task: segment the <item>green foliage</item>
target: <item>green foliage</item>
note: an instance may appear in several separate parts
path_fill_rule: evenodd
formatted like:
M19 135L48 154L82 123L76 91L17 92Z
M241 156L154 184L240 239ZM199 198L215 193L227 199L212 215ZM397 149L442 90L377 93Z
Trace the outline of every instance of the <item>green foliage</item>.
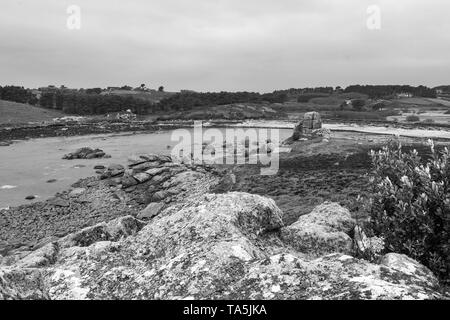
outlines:
M420 118L416 115L409 115L406 117L406 121L409 122L416 122L420 121Z
M401 144L395 141L391 143L378 152L371 151L373 170L370 180L373 194L370 204L370 220L369 224L375 235L385 238L386 250L405 254L419 261L430 268L437 275L442 279L449 279L450 273L450 167L449 159L450 153L446 147L440 154L436 151L430 139L431 157L425 161L419 157L416 150L406 153L402 152Z
M90 89L86 89L85 92L88 94L99 94L103 91L102 88L88 88Z
M376 111L384 109L386 106L387 105L383 102L377 102L371 105L372 110Z
M167 110L165 111L174 110L176 111L181 110L190 110L196 107L203 106L211 106L224 105L236 103L261 103L265 101L272 103L281 103L286 101L287 97L285 93L270 93L262 94L251 92L209 92L205 93L191 92L181 92L183 93L178 93L170 97L162 99L158 104L161 110Z
M37 98L32 94L31 90L27 89L23 87L15 86L6 86L4 87L0 87L0 99L3 100L11 101L21 103L28 103L33 105L37 103Z
M366 103L367 102L363 99L354 99L351 101L353 109L357 111L361 111L365 105Z
M40 100L40 105L49 108L55 108L64 111L65 113L82 115L97 114L101 114L124 111L129 109L136 114L147 114L152 112L155 110L156 106L151 102L129 96L107 95L103 95L92 93L86 93L74 92L66 93L62 91L58 91L54 92L47 92L42 94Z

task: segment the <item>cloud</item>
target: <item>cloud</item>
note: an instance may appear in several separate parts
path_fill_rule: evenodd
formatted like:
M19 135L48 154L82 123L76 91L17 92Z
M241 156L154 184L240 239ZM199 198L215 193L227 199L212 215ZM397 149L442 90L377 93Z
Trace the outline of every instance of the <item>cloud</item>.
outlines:
M32 87L50 84L78 87L86 87L145 83L152 87L163 85L169 90L190 89L206 91L229 90L271 91L280 88L322 85L346 85L354 83L403 83L435 85L448 82L450 38L450 22L446 17L450 4L444 0L429 2L414 0L354 0L342 1L320 0L309 1L293 0L199 0L185 1L179 0L123 1L53 0L31 1L2 0L2 10L0 14L0 84L14 83ZM82 28L76 32L66 29L67 7L72 4L79 5L82 11ZM366 28L367 7L373 3L381 7L381 30L371 31Z

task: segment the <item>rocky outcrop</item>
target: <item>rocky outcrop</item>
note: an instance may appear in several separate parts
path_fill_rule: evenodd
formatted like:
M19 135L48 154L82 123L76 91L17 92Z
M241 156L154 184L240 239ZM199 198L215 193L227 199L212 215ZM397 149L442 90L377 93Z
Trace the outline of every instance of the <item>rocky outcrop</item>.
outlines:
M79 149L74 152L67 154L63 156L63 159L71 160L76 159L90 159L108 157L103 150L97 149L93 149L88 147L84 147Z
M217 183L221 176L213 168L182 165L171 162L168 156L144 155L141 164L152 160L153 168L148 173L136 171L135 175L146 173L150 179L141 181L134 179L133 185L128 187L124 183L124 175L130 175L135 166L130 162L131 168L118 164L113 164L103 169L99 176L82 179L73 185L71 189L59 193L50 199L44 201L0 211L0 254L5 255L5 260L13 261L35 249L36 244L49 237L62 237L86 227L127 215L138 216L144 220L148 220L157 215L166 207L178 205L191 197L206 193L213 186ZM146 214L140 215L140 211L145 209L148 205L161 207L157 210L147 210Z
M311 213L302 216L293 224L281 230L281 237L285 243L290 245L297 250L317 256L327 253L339 252L349 254L353 252L353 241L349 234L351 233L355 226L355 222L348 210L335 203L326 202L314 209Z
M304 136L308 136L312 135L314 131L320 130L322 127L322 123L320 114L317 112L308 112L304 114L303 119L299 121L299 122L294 129L293 138L293 140L297 140L302 137Z
M87 299L428 299L439 298L436 278L424 267L405 256L392 254L383 256L380 265L352 257L347 249L347 233L354 224L346 209L332 203L323 204L291 226L284 226L282 213L273 200L261 196L235 192L220 194L203 193L203 188L194 196L168 206L146 224L138 219L127 217L87 228L49 244L8 266L0 267L0 298ZM184 172L164 181L165 187L181 185L187 179L197 179ZM305 235L304 227L313 230L311 234ZM312 246L313 238L321 245Z

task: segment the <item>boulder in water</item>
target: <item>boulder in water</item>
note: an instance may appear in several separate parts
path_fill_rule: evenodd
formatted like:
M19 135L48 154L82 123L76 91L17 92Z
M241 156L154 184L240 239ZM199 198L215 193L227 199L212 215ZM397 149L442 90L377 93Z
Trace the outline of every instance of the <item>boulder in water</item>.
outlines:
M63 159L71 160L74 159L88 159L101 158L105 156L105 154L102 150L98 149L93 149L88 147L84 147L79 149L74 152L67 154L63 156Z

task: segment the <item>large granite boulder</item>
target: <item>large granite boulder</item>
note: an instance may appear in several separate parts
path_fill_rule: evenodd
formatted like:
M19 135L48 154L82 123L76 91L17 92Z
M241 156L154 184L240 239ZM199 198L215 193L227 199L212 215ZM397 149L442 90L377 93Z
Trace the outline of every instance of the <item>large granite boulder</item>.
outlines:
M320 114L317 112L308 112L306 113L305 113L302 120L298 123L294 129L293 136L293 140L297 140L301 137L303 136L307 136L311 135L318 130L322 129L322 123Z
M12 265L0 266L0 298L7 299L230 299L425 299L440 298L437 288L437 279L424 267L405 256L385 256L380 265L339 253L328 254L329 247L321 246L313 253L318 256L322 247L325 255L314 257L309 255L309 246L286 245L279 237L288 228L283 226L282 213L273 200L256 195L234 192L222 194L201 194L178 205L171 206L155 217L146 226L142 221L127 217L81 230L28 255ZM316 209L306 218L302 219L302 226L319 230L317 238L325 232L345 234L353 224L346 211L335 204L328 203ZM299 229L298 225L292 228L294 232ZM297 241L301 238L293 237Z

